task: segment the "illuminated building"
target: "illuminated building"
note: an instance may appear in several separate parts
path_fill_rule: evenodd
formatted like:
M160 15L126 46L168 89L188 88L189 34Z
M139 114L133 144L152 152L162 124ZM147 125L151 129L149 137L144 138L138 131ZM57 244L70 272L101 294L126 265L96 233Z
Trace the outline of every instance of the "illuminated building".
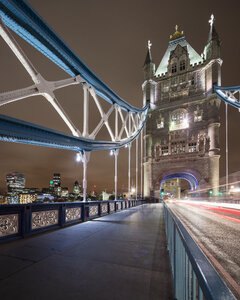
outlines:
M66 198L69 196L68 188L67 187L63 187L61 190L61 197Z
M24 189L25 185L25 176L22 174L17 172L13 172L6 175L7 188L8 192L20 192Z
M53 177L53 181L52 185L50 180L50 187L51 185L53 189L53 193L57 196L60 197L61 195L61 177L60 173L54 173Z
M77 196L80 194L81 190L81 184L80 186L78 181L75 181L73 188L73 194Z
M19 196L19 204L26 204L35 202L37 198L37 194L27 193L20 193Z
M54 187L61 186L61 177L60 173L54 173L53 178L53 185ZM51 182L50 183L51 185Z
M207 42L201 56L196 52L187 41L183 33L178 30L178 25L174 34L170 36L168 47L157 69L152 59L151 52L151 45L149 41L147 54L143 69L144 73L143 94L143 103L150 101L150 109L144 131L144 193L146 197L159 195L161 183L167 179L182 178L189 181L192 189L205 184L209 183L215 193L218 193L219 177L219 160L220 156L219 135L219 128L220 124L219 115L220 101L212 89L213 84L221 85L221 76L220 41L214 25L212 16L210 20L210 30Z

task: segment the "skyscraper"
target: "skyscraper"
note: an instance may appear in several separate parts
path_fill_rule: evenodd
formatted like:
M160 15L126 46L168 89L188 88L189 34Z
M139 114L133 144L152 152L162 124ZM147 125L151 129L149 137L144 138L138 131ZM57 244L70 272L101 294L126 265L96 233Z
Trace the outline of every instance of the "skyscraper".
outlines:
M25 176L22 174L17 172L13 172L6 175L7 188L8 192L21 192L23 188L24 190L25 184Z

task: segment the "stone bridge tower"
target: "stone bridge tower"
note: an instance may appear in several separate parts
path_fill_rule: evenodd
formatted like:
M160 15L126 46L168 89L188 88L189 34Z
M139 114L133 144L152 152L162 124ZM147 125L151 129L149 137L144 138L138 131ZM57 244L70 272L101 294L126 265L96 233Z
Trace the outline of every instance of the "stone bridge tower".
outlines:
M148 50L143 69L144 73L143 94L143 102L150 101L151 106L144 132L144 196L158 195L161 182L170 178L183 178L189 181L193 190L203 184L208 184L217 194L219 182L219 128L220 124L219 115L220 101L214 93L212 88L213 84L221 84L220 40L213 23L213 16L210 17L210 30L207 43L202 54L198 54L186 40L183 32L178 32L178 25L174 34L170 36L168 47L157 69L152 59L150 41L148 45Z

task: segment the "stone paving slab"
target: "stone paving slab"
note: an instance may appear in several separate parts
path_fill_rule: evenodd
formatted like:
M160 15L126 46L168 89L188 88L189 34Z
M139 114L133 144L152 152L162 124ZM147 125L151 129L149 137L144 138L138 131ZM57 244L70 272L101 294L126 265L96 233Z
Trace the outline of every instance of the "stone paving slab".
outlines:
M0 282L1 300L15 299L36 300L44 299L72 300L70 299L121 300L173 299L169 259L166 244L162 204L147 204L109 215L87 222L24 239L11 242L0 246Z

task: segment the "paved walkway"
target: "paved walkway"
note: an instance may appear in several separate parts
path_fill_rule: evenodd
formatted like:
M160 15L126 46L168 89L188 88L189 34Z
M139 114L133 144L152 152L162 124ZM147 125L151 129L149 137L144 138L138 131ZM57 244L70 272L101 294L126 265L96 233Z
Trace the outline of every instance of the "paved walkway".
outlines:
M146 204L80 224L8 243L0 246L0 299L48 300L97 299L112 300L119 299L124 300L173 299L170 272L170 268L165 236L162 204Z

